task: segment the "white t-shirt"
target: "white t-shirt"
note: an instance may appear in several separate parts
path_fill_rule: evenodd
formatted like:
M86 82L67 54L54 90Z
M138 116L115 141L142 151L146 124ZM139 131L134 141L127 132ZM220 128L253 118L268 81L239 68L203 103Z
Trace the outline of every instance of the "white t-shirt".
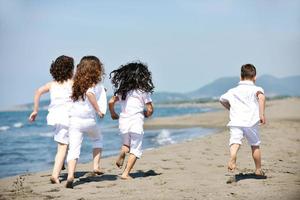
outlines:
M53 125L51 126L57 125L61 125L68 126L69 124L69 113L72 103L72 101L70 97L72 93L72 81L67 81L61 84L60 84L56 82L51 83L50 90L50 104L48 108L47 123L49 125Z
M144 112L144 108L145 104L152 102L151 98L150 93L145 92L138 90L131 90L133 91L129 91L124 101L121 96L118 96L120 105L121 105L121 111L119 121L119 128L121 133L127 133L131 132L132 133L143 134Z
M230 106L230 121L227 126L228 126L251 127L260 121L259 115L259 105L257 96L257 92L265 93L261 87L256 86L252 81L245 80L247 81L240 81L238 86L229 90L228 92L224 94L220 97L220 101L225 102L229 102Z
M73 117L85 119L95 119L96 115L96 113L92 105L88 99L87 96L84 101L82 100L78 100L80 101L73 102L72 108L70 112L70 116ZM104 86L99 83L95 86L88 89L86 93L93 93L95 96L101 113L105 114L107 109L107 101L106 92Z

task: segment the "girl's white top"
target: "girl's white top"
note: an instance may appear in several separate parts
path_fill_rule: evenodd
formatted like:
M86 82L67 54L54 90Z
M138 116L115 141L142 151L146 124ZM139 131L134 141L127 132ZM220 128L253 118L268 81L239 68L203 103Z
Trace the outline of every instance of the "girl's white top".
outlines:
M96 121L96 113L92 105L86 96L85 100L81 100L74 102L73 102L71 111L70 112L70 116L73 117L84 119L95 119ZM96 85L88 89L86 93L93 93L95 96L101 113L106 114L107 106L107 100L106 93L105 89L103 85L99 83L99 84Z
M70 97L71 97L72 91L72 83L74 83L70 80L61 84L56 82L53 82L50 87L50 104L48 108L49 114L48 112L47 119L47 124L50 125L61 125L68 126L69 124L69 112L71 107L72 101Z
M220 97L220 101L229 102L230 106L230 121L227 126L250 127L256 124L260 120L259 115L259 105L258 101L257 92L265 93L261 87L256 86L252 81L245 80L239 82L238 86L231 89Z
M121 111L119 121L119 128L121 133L123 134L131 132L132 133L143 134L144 112L144 108L145 104L152 102L151 98L150 93L145 92L140 90L132 90L128 92L125 100L122 100L122 98L120 95L118 96L120 105L121 105Z

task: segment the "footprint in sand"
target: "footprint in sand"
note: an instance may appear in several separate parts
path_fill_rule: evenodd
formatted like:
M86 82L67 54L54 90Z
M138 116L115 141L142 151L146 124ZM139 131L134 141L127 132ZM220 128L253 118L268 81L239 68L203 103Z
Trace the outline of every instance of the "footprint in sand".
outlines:
M61 190L58 188L54 188L48 191L46 192L59 192Z

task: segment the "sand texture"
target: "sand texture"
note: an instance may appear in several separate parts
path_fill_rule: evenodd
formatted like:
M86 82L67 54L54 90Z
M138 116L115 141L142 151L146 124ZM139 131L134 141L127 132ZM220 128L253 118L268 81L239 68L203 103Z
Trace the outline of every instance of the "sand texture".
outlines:
M80 164L77 169L75 186L73 190L64 188L66 175L66 171L63 171L61 184L50 184L49 179L51 171L29 174L6 178L0 180L0 199L81 199L124 199L128 200L147 199L249 199L259 200L264 199L281 200L300 199L300 99L294 98L279 100L274 100L267 103L266 113L267 117L267 124L261 127L262 153L262 164L267 176L267 179L258 179L253 175L254 165L251 155L251 150L246 141L240 150L238 156L238 169L234 174L227 172L227 163L229 156L228 140L229 134L226 125L228 121L228 112L216 103L209 105L221 109L216 112L177 117L153 119L146 122L146 128L162 128L205 127L218 128L217 133L212 135L177 144L170 145L155 149L145 151L143 156L136 164L132 174L135 179L128 181L121 180L119 176L122 171L114 166L115 157L106 158L101 161L106 174L99 176L94 176L90 173L91 164Z

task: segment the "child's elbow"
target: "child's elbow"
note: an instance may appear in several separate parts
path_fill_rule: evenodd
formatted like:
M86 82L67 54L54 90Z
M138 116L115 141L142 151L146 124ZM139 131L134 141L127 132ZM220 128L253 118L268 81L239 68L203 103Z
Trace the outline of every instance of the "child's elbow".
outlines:
M154 112L154 110L152 106L149 110L150 115L152 115Z
M260 94L259 93L258 98L260 101L265 101L266 99L265 95L264 94Z

